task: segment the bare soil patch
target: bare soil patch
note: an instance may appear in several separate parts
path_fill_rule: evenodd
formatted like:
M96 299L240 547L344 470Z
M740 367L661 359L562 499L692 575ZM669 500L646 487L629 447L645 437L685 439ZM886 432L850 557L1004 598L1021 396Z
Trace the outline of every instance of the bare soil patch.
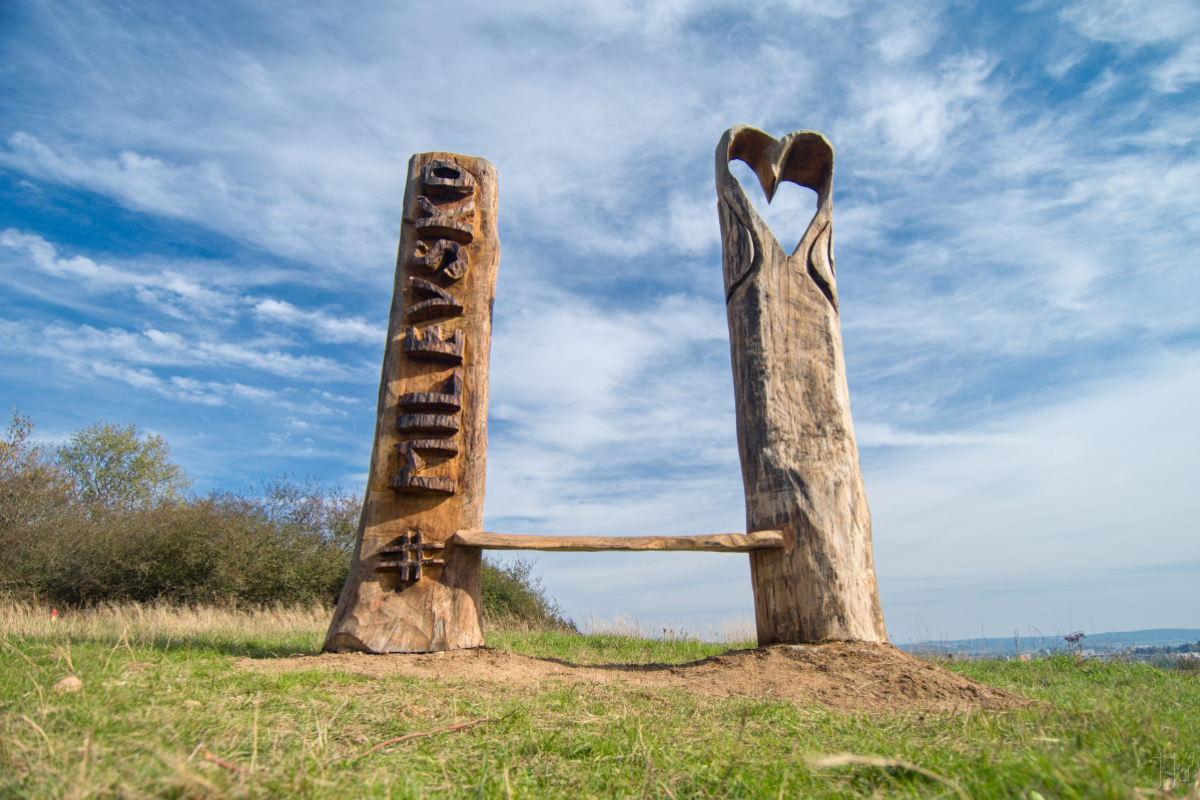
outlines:
M731 652L682 665L577 665L555 659L535 658L488 648L416 655L327 654L277 659L238 659L240 667L261 672L326 670L378 677L405 675L427 680L468 681L485 691L488 684L537 688L553 684L599 683L622 684L630 688L674 689L708 697L767 697L815 703L837 710L869 712L999 710L1029 706L1033 701L947 671L891 646L854 642L836 642L818 645L782 645Z

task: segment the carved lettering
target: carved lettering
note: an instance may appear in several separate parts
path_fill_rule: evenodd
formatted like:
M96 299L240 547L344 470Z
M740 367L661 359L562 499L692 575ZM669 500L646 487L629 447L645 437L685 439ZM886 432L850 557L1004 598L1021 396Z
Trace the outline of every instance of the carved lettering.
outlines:
M452 281L458 281L466 275L469 267L469 252L456 242L440 238L431 246L422 240L417 243L412 261L414 265L425 268L431 272L443 274Z
M416 474L427 468L424 459L420 457L421 452L456 455L458 451L457 445L452 440L439 439L405 441L395 445L400 455L400 471L393 476L390 486L398 492L454 495L458 486L455 479L442 477L423 477Z
M429 196L445 199L459 200L474 194L476 182L472 174L453 162L445 160L431 160L421 169L421 181L423 189Z
M394 445L406 460L408 451L434 453L453 456L458 454L459 450L457 442L452 439L417 439L398 443ZM423 461L419 461L422 465L417 469L424 469Z
M456 329L449 340L443 340L440 326L434 325L419 330L411 326L406 328L404 342L404 352L414 358L438 360L460 365L463 361L464 341L463 331Z
M425 542L421 531L408 530L389 545L379 550L377 554L381 560L375 565L375 571L384 572L396 572L401 581L413 581L421 579L423 566L444 565L443 559L432 559L423 557L426 550L442 550L446 546L442 543Z
M407 476L402 473L398 473L391 482L391 488L398 493L453 495L457 492L457 482L453 479L447 478Z
M459 429L459 421L457 416L451 415L429 414L403 414L397 417L397 429L402 432L409 433L427 433L445 435L457 433Z
M404 394L398 400L397 404L400 409L407 412L416 412L454 414L461 411L463 384L461 367L456 367L441 392L420 392Z
M416 217L413 221L418 233L421 237L452 239L462 244L470 244L474 237L475 204L473 200L447 208L438 207L426 196L418 195L416 199Z
M420 321L438 317L450 317L462 315L464 308L462 302L445 290L430 282L419 278L410 277L410 283L414 291L434 295L430 299L415 303L406 309L406 320L411 321Z

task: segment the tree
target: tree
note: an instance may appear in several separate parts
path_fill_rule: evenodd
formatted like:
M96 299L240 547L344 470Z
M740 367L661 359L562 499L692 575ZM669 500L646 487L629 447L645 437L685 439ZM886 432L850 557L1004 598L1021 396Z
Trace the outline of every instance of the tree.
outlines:
M11 420L0 443L0 477L7 478L25 471L29 468L30 463L38 460L38 451L29 440L34 426L30 418L22 414L14 407Z
M73 482L76 497L88 507L114 509L146 508L181 499L191 485L182 468L172 462L170 447L160 435L147 435L143 438L132 423L124 426L100 421L76 431L68 443L57 450L58 460Z
M20 527L51 517L68 502L67 480L45 447L35 443L31 437L34 426L29 417L21 414L14 408L11 421L0 440L0 535L14 527Z
M33 424L29 417L22 415L14 408L11 421L0 438L0 593L31 588L30 578L46 572L47 557L46 531L71 530L69 517L74 509L70 501L69 480L55 461L52 452L32 439Z

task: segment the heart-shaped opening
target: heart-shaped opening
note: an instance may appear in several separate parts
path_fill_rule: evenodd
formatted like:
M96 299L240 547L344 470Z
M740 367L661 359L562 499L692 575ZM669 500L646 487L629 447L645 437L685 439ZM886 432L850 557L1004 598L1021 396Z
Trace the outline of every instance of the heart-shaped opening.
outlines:
M798 246L817 209L818 195L814 190L787 180L779 182L773 200L767 201L758 177L750 166L739 159L732 159L729 164L729 169L760 216L770 229L785 252L790 256Z

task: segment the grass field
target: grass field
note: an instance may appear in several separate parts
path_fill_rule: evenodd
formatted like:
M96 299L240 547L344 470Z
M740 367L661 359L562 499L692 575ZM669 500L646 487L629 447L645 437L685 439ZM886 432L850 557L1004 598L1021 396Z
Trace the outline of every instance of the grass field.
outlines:
M135 606L51 616L48 609L0 605L0 797L422 797L833 797L1110 798L1200 795L1195 780L1200 747L1200 682L1195 674L1122 663L1077 662L1065 657L1026 662L949 662L946 668L1044 702L1017 711L869 716L768 699L713 699L673 690L650 691L614 683L543 687L539 690L487 682L423 681L401 676L381 680L334 672L259 672L239 667L239 659L270 659L317 652L329 615L324 609L279 609L252 613L213 609L187 610ZM686 662L730 647L683 640L646 640L618 631L588 635L512 630L488 634L491 647L583 663ZM483 718L491 721L384 745L397 737L446 729ZM81 682L76 691L58 691L69 677Z

